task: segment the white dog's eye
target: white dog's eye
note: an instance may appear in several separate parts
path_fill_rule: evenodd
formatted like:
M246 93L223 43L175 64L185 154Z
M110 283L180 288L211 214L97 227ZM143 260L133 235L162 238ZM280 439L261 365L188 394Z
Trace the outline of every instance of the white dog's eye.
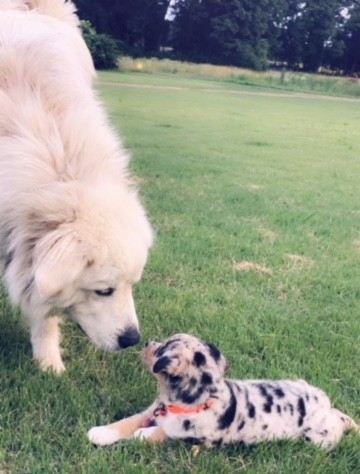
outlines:
M102 296L105 297L110 296L114 293L115 289L113 288L106 288L108 289L100 290L95 290L95 292L98 296Z

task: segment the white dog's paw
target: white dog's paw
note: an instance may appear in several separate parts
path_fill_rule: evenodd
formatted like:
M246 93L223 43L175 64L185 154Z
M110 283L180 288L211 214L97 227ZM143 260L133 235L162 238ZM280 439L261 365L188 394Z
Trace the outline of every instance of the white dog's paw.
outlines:
M61 356L57 355L53 356L48 356L40 358L39 358L35 356L35 360L37 360L42 371L52 371L56 374L58 375L62 374L65 370L65 366L61 358Z
M93 427L88 431L87 435L90 441L94 444L100 446L110 445L114 443L120 439L119 434L117 431L106 426L100 426L98 427Z
M150 427L142 428L138 429L133 433L132 438L140 439L141 440L145 440L149 438L153 435L154 431L158 430L158 427L156 426L152 426L154 427Z

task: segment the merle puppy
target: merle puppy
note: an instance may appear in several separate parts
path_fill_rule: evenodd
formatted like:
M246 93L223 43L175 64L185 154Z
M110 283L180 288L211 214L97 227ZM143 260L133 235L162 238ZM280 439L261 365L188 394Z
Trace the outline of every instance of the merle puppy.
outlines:
M326 450L333 449L348 429L360 430L358 425L348 416L331 406L330 400L324 392L302 380L291 381L287 380L274 381L270 380L232 380L223 378L227 365L223 356L217 348L192 336L184 334L176 334L163 343L150 342L143 351L144 362L159 381L159 393L154 403L147 409L141 413L106 426L94 427L88 433L89 438L94 444L101 445L111 444L122 439L135 437L152 441L164 441L168 439L182 439L211 448L235 442L254 444L267 440L304 438Z

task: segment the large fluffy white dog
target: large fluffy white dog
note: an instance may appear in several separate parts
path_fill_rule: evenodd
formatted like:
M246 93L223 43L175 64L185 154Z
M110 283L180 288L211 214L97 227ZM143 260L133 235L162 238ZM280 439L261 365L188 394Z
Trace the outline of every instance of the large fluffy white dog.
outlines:
M20 306L29 323L34 357L43 369L51 369L60 374L64 369L60 352L59 321L64 314L72 317L96 345L108 350L117 350L139 342L139 327L132 295L132 285L140 279L152 241L152 230L127 173L128 158L91 86L95 73L90 55L80 33L74 5L66 0L0 0L0 270L13 302Z

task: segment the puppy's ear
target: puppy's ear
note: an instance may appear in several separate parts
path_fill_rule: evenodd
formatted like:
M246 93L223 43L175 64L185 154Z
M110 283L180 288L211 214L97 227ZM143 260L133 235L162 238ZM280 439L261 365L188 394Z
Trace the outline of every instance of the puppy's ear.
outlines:
M210 354L215 361L216 362L218 362L221 358L221 352L214 344L207 342L205 343L209 350Z
M153 367L153 371L154 373L158 373L162 372L164 373L168 373L168 370L171 364L171 360L169 357L165 356L164 356L157 360Z
M62 229L56 229L48 234L39 242L35 252L35 276L34 274L35 283L41 297L46 298L51 297L76 281L87 264L88 260L84 247L79 239L70 231L65 231Z

